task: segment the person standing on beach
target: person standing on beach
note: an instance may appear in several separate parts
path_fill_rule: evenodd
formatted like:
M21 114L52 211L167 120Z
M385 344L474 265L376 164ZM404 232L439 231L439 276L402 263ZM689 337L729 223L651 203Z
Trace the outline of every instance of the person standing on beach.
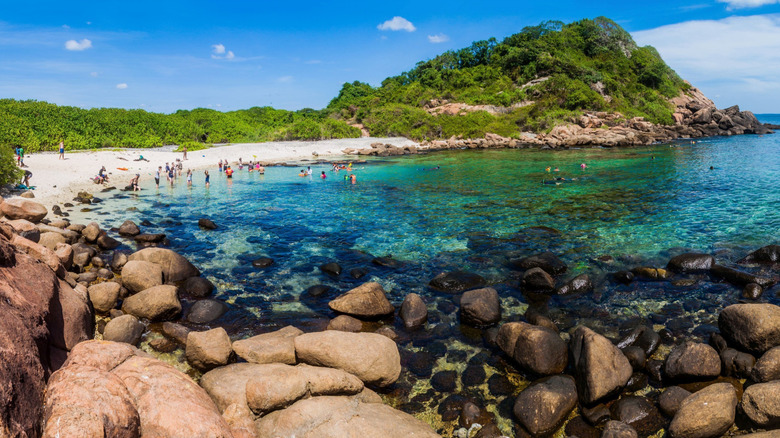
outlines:
M175 175L175 171L173 167L171 167L168 171L168 179L170 182L171 187L173 187L174 183Z
M187 156L187 148L186 145L183 149L183 160L187 160L188 159Z
M160 178L161 176L162 166L158 166L158 169L155 175L155 182L158 189L159 187Z
M192 170L190 169L188 169L187 174L187 186L192 186Z
M204 171L205 177L205 187L208 188L210 187L210 176L208 170L206 170Z
M19 166L21 167L25 167L24 162L24 150L23 146L20 146L19 149Z
M60 160L64 160L64 152L65 150L64 145L64 141L60 141L59 146L59 158Z

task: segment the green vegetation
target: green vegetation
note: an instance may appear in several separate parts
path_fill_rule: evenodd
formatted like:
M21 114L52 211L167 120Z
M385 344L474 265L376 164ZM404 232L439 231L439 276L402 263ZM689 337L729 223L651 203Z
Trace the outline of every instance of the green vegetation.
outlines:
M17 146L23 146L27 151L56 150L60 141L64 141L68 149L83 149L129 147L157 147L169 144L177 144L195 150L214 143L257 142L277 140L314 140L336 138L359 137L360 131L344 122L330 118L326 112L307 109L294 112L264 107L223 113L210 109L181 110L169 115L148 112L141 110L128 110L104 108L87 110L74 107L56 105L43 102L0 99L0 145L11 151Z
M562 122L567 122L587 111L618 112L628 118L641 116L654 123L672 124L673 107L668 100L690 87L662 59L653 47L638 47L628 33L610 19L600 17L571 23L547 22L526 29L499 42L495 39L475 42L468 48L446 52L430 60L418 63L413 70L386 79L379 88L360 82L346 83L337 97L326 108L340 119L363 123L373 136L403 135L420 140L462 135L466 137L480 137L489 132L515 137L522 131L545 131ZM426 109L443 101L499 107L494 116L485 111L471 112L465 115L430 115Z
M444 53L430 60L418 63L412 70L386 79L378 88L359 82L347 83L324 110L305 109L293 112L263 106L228 113L205 109L183 110L167 115L143 111L103 108L89 110L34 101L0 100L0 148L5 152L21 145L28 151L55 150L62 139L70 149L133 147L156 147L170 143L196 150L215 143L302 140L359 137L361 131L349 124L362 123L373 136L404 136L419 140L455 137L481 137L490 132L515 138L523 131L545 131L562 122L568 122L585 111L619 112L627 118L641 116L654 123L672 124L672 105L667 101L689 87L650 47L638 47L626 31L609 19L601 17L572 23L548 22L528 28L499 42L495 39L475 42L470 47ZM469 111L459 114L432 114L429 109L444 102L491 106L490 111Z

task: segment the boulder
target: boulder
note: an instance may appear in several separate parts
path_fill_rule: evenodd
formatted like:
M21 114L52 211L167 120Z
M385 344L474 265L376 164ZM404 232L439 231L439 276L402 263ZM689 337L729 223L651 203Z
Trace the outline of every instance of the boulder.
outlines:
M756 382L768 382L774 380L780 380L780 346L770 349L757 360L751 371L751 378Z
M547 272L540 268L532 268L524 272L521 282L521 286L524 290L534 292L549 292L553 290L555 286L555 281Z
M120 246L121 242L109 236L103 231L98 238L97 241L98 246L103 250L112 250Z
M88 290L89 298L96 312L104 314L115 308L118 302L121 287L118 283L112 282L104 282L89 287Z
M583 326L579 326L573 333L571 345L577 384L581 401L586 404L591 404L620 390L629 380L633 372L631 365L621 351L606 338Z
M49 338L50 344L62 350L69 351L81 342L92 339L94 333L95 321L93 312L89 304L88 294L85 288L71 288L66 282L58 280L59 287L55 299L50 305L50 312L46 319L50 331Z
M41 232L39 228L31 222L23 219L19 219L13 220L7 222L12 228L14 232L20 236L33 242L39 242Z
M621 421L608 421L605 425L600 438L637 438L638 436L636 430L629 425Z
M141 437L141 421L132 396L122 380L107 371L83 365L73 365L61 369L53 374L48 383L46 394L43 436L47 438L68 437L102 438L102 437L137 438Z
M232 434L229 427L206 392L188 376L168 365L152 358L137 356L131 356L111 372L122 380L133 397L141 422L142 436L159 437L194 437L231 438Z
M533 436L545 436L551 434L557 430L577 404L577 389L573 378L565 375L558 375L545 378L534 382L521 392L514 403L514 412L515 416L527 431Z
M771 264L780 263L780 245L768 245L753 252L737 262L741 264Z
M748 353L742 352L732 348L726 348L720 353L721 365L721 374L728 377L735 377L740 379L745 378L749 378L756 361L755 357L754 357Z
M429 282L430 287L438 291L450 293L459 293L467 290L481 288L487 284L484 278L477 274L461 271L453 271L455 272L440 273Z
M398 379L401 369L399 352L395 342L384 336L372 333L352 333L336 331L323 331L325 332L309 333L295 337L294 342L296 354L298 361L312 365L337 368L350 373L367 383L379 386L387 386L393 383Z
M764 291L762 287L755 283L748 283L743 289L742 296L747 299L753 300L757 300L762 296Z
M66 274L65 268L60 261L59 257L52 251L36 243L15 234L10 242L16 247L17 250L24 251L35 259L45 264L60 278L65 278Z
M751 283L755 283L765 288L769 287L775 283L773 279L752 274L720 265L714 264L709 272L716 277L724 279L728 282L737 286L744 286Z
M129 260L122 268L121 273L123 286L133 293L139 292L152 287L158 286L163 284L163 274L160 266L150 262L134 260Z
M221 366L227 365L230 360L233 351L230 339L224 328L220 327L202 332L198 332L192 331L188 334L186 346L186 356L189 363L194 367L202 371L206 371Z
M523 258L511 260L510 262L512 266L518 269L527 270L534 268L540 268L552 276L560 275L566 272L567 268L566 264L561 261L556 255L550 252L542 253Z
M127 254L119 251L115 251L112 256L110 264L111 268L115 271L120 271L128 261Z
M764 429L774 429L780 426L780 380L776 380L771 382L754 384L746 388L743 394L741 405L742 410L755 426Z
M259 365L246 384L246 396L247 404L254 413L261 415L287 406L302 398L323 395L352 395L361 392L364 387L363 381L354 376L338 369L315 367L305 365L293 366L278 364L271 365Z
M407 414L380 403L373 402L369 403L361 402L359 394L355 396L322 396L299 400L286 409L278 410L260 418L255 424L255 431L258 437L272 436L306 438L378 437L391 436L422 438L440 438L429 425Z
M187 321L197 324L204 324L212 322L222 316L228 309L227 305L220 301L207 299L197 301L191 306L187 315Z
M155 246L165 242L166 235L162 233L142 233L132 237L139 245L144 246Z
M319 268L322 272L326 274L331 276L336 277L340 275L342 271L342 267L338 263L334 262L330 262L322 265Z
M106 325L103 332L103 339L107 341L122 342L134 345L138 344L146 327L135 317L131 315L123 315L109 321Z
M244 408L244 414L254 421L254 417L248 407L246 397L246 384L259 370L268 369L274 370L283 365L277 364L264 365L248 363L236 363L221 367L216 368L203 374L200 380L200 384L210 396L216 405L220 412L224 412L231 406L237 405L240 408Z
M252 266L255 268L259 269L263 269L269 267L273 265L274 261L272 258L266 257L261 257L252 261Z
M668 388L659 396L658 403L661 410L666 416L673 417L677 412L684 400L692 393L678 386L672 386Z
M72 269L74 258L74 252L70 244L57 244L54 249L55 255L59 258L60 262L66 270Z
M48 214L48 210L41 204L37 202L24 199L14 198L16 199L6 199L0 205L0 209L5 217L12 220L23 219L33 223L38 223Z
M95 243L100 235L102 231L97 223L93 222L88 225L82 230L82 234L87 242L91 243Z
M734 386L729 383L717 383L706 387L683 400L668 429L669 434L671 438L712 438L719 437L729 430L735 420L735 410L737 403L737 398Z
M657 349L661 341L659 334L654 331L651 327L643 326L639 326L634 329L624 338L617 344L618 348L623 349L630 346L636 346L642 349L647 357L651 357Z
M381 285L375 282L369 282L355 288L337 297L333 300L329 302L329 307L334 311L354 316L359 318L364 317L369 318L385 316L394 312L394 308L387 299L384 290Z
M273 332L254 336L246 339L233 342L232 348L237 355L248 362L260 364L271 363L296 364L294 339L304 332L292 326L288 326Z
M166 337L175 341L181 345L186 345L187 338L189 333L192 330L180 324L175 323L171 322L164 322L161 327L163 333Z
M407 329L415 329L423 326L427 320L428 313L426 305L420 296L415 293L410 293L405 298L402 304L399 312L399 316Z
M171 319L177 316L181 311L181 304L179 301L176 287L171 285L162 285L146 289L125 299L122 306L122 311L140 318L144 318L153 321L162 321Z
M202 218L198 220L198 226L203 229L208 230L213 230L217 229L217 225L211 220L206 218Z
M131 220L127 220L118 228L118 233L122 236L126 236L133 237L141 233L139 227Z
M593 291L593 284L588 274L581 274L570 280L562 286L556 289L556 295L571 295L588 293Z
M163 276L166 283L182 281L192 277L196 277L200 275L200 271L186 259L172 250L161 248L146 248L132 254L128 258L130 261L135 260L152 262L158 265L162 268Z
M746 351L758 356L771 348L780 345L780 307L766 303L752 303L750 304L737 304L731 305L722 310L718 319L718 323L721 333L730 343L741 350Z
M492 288L485 288L468 291L463 294L460 301L460 312L461 322L465 324L477 327L483 327L493 325L500 321L501 317L501 309L499 297L497 291Z
M669 270L680 273L687 273L704 272L709 271L715 262L714 257L708 254L694 253L686 253L674 257L668 262L667 267Z
M568 350L567 345L554 330L547 327L530 325L522 322L517 322L503 325L499 332L499 336L503 338L509 330L513 332L512 337L516 337L514 344L511 343L511 338L508 342L500 341L507 349L513 348L507 352L524 370L541 375L559 374L565 369L568 361ZM500 332L504 330L504 336Z
M65 244L66 240L61 234L52 232L45 232L40 234L39 238L38 243L48 249L54 251L58 244Z
M664 366L664 371L667 376L674 380L683 380L687 379L700 380L705 380L716 377L720 375L721 367L720 357L713 347L703 343L698 343L687 341L682 344L675 346L667 357Z
M34 193L30 190L26 190L28 191L25 191L19 195L22 198L32 199L36 197L35 196Z
M360 320L347 315L340 315L330 321L325 330L335 330L349 332L359 332L362 330L363 324Z
M214 286L212 282L206 278L202 277L190 277L183 284L181 290L184 294L197 298L204 298L210 295L214 291Z

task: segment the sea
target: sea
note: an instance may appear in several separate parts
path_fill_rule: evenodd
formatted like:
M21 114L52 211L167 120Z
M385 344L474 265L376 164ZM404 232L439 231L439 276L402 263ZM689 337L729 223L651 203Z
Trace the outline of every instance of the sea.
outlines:
M132 219L146 232L167 234L170 248L190 259L217 288L212 298L228 303L229 311L216 322L195 329L224 326L234 339L294 325L306 331L322 330L335 315L326 305L330 299L368 281L379 282L397 309L407 294L418 293L428 305L429 319L425 329L407 332L397 317L364 323L365 332L388 326L396 331L405 369L399 382L381 394L386 402L420 417L448 436L460 427L450 411L466 398L489 412L504 433L511 433L513 397L533 379L519 371L494 345L495 328L477 329L459 324L458 295L434 291L428 284L440 272L464 271L477 274L500 293L504 322L520 320L530 307L541 312L557 324L564 339L571 328L583 323L615 341L638 325L649 325L675 339L705 339L717 328L717 311L742 299L740 288L696 275L668 281L639 280L627 285L615 282L612 273L641 266L663 268L672 256L686 252L712 253L720 264L731 265L751 251L780 240L780 134L706 138L629 148L459 150L398 157L372 158L352 164L351 170L334 171L328 163L268 167L263 175L237 168L231 181L213 165L210 188L204 185L203 169L196 170L191 188L182 179L156 188L151 176L143 175L139 192L110 191L96 194L103 203L65 208L74 222L98 222L105 230ZM595 285L594 292L574 297L528 296L519 287L519 274L508 260L547 251L553 252L569 267L559 282L587 272ZM431 385L432 375L455 370L457 378L445 387ZM339 277L328 276L318 268L328 262L338 262L344 270ZM330 286L330 293L313 297L306 289L316 285ZM759 301L780 304L776 289L769 289ZM273 258L273 264L262 269L253 268L252 261L261 257ZM198 227L199 218L212 219L219 229L205 230ZM780 125L780 115L759 115L761 121ZM391 267L373 263L378 256L394 259ZM136 250L130 240L120 250ZM309 165L313 175L298 176ZM354 173L355 184L344 178Z

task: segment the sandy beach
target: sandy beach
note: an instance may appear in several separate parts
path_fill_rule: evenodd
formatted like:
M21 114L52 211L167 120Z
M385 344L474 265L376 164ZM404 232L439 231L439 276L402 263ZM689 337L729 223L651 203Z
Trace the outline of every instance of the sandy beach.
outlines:
M66 146L65 160L60 160L56 152L33 153L25 156L26 169L33 173L30 183L34 188L35 200L48 207L70 201L81 190L92 192L98 187L91 181L97 174L104 165L109 173L110 186L125 187L136 173L140 174L142 183L153 179L156 169L183 157L182 152L173 152L173 146L156 149L130 149L95 151L68 151ZM188 152L188 160L184 162L184 169L202 169L208 167L216 167L219 160L235 162L240 158L245 162L258 161L267 163L344 158L343 150L349 148L365 148L376 142L389 143L400 146L417 144L405 138L378 138L366 137L355 139L343 139L308 142L297 141L289 142L246 143L217 146L207 149ZM148 161L135 161L141 156Z

